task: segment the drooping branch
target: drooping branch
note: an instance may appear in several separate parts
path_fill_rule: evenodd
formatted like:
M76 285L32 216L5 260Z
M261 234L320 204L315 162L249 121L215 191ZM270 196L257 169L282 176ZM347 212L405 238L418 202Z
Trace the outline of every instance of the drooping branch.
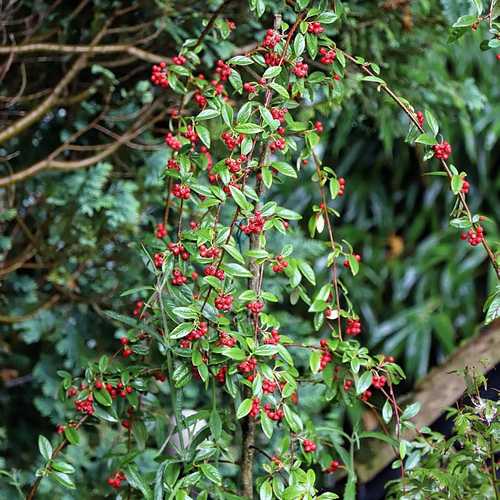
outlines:
M416 115L390 87L385 82L378 85L404 112L415 126L421 133L424 133L424 129L418 121ZM496 257L484 236L481 242L496 273L497 279L500 279L500 266L497 261ZM350 62L360 67L363 72L372 77L376 76L371 70L367 63L362 62L343 50L343 53ZM460 191L458 195L460 202L466 213L468 220L473 227L477 227L477 225L473 220L473 216L465 197L465 194ZM453 174L445 159L440 159L441 166L451 181Z
M37 52L72 54L98 55L101 54L126 53L139 59L152 63L157 63L163 61L168 61L168 59L160 55L148 51L132 45L124 44L120 44L98 45L94 46L90 45L73 45L49 43L37 43L33 44L5 46L0 46L0 54L21 54Z

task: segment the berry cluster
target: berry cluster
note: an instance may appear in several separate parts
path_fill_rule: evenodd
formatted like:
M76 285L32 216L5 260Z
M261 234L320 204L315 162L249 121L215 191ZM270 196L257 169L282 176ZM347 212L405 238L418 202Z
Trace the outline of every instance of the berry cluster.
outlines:
M138 300L137 302L136 300L135 306L133 312L133 316L135 317L139 317L144 306L144 301L142 300Z
M354 336L358 336L361 332L361 324L359 320L349 318L347 321L346 331L347 335Z
M207 249L206 245L202 244L198 248L200 256L204 258L213 259L218 258L221 254L221 249L216 247L208 247Z
M247 82L243 84L243 90L249 94L256 92L256 87L254 84Z
M225 382L225 378L227 373L227 368L226 366L222 366L218 371L215 376L215 377L218 382L222 384Z
M323 47L319 48L319 52L321 56L320 61L321 63L326 65L333 64L334 61L336 57L336 51L332 49L330 50L327 49Z
M228 347L230 348L235 346L237 342L237 340L226 332L220 331L218 341L218 345Z
M240 155L239 158L235 159L231 158L226 159L225 162L226 166L228 166L229 171L234 174L239 172L241 170L241 166L247 159L246 155Z
M314 21L316 22L310 22L308 26L308 32L313 34L317 35L323 32L324 32L324 28L322 26L320 22Z
M194 99L200 108L204 108L207 104L208 101L207 101L206 97L202 95L198 90L194 95Z
M385 385L387 380L385 376L372 376L372 385L377 389L382 389Z
M316 121L314 125L316 132L321 133L323 132L324 128L322 122L318 121Z
M164 254L162 253L155 253L153 258L155 267L157 267L159 270L162 266L164 261Z
M115 474L108 478L107 483L114 489L118 489L121 487L121 483L126 480L126 478L123 472L119 471L115 473Z
M167 88L169 86L169 82L167 77L166 62L162 62L157 65L153 65L152 69L151 78L151 82L155 85L159 86L163 88Z
M194 129L192 125L188 125L186 130L183 134L184 137L190 141L193 145L197 143L199 140L199 136L195 130Z
M332 355L328 347L328 344L326 339L321 339L320 341L320 345L322 353L321 355L320 362L320 371L323 371L326 367L332 360Z
M175 268L172 272L172 277L171 281L172 285L177 286L182 286L182 285L187 283L187 277L183 275L183 274L180 270L176 269Z
M273 52L269 52L265 54L264 59L266 65L271 66L277 66L280 64L281 58L278 53Z
M272 265L272 270L277 273L280 273L284 271L284 269L288 267L288 261L285 260L283 256L279 255L276 258L276 262Z
M129 339L126 337L121 337L120 339L120 343L123 347L122 352L122 357L127 358L133 354L133 353L132 349L128 346L129 342Z
M161 239L165 238L167 234L167 231L164 224L162 223L160 223L156 225L155 234L156 238Z
M272 329L270 335L270 336L265 338L264 341L265 344L276 345L280 343L280 338L279 331L276 329Z
M438 159L447 160L451 154L452 150L451 146L448 142L444 141L442 141L442 142L433 146L434 154L434 156Z
M268 29L261 45L265 48L274 49L276 45L280 42L281 38L281 36L276 31L272 29Z
M480 244L483 240L484 238L484 229L480 226L476 226L478 227L474 230L473 228L469 229L466 233L462 233L461 235L461 239L465 241L466 239L471 246L476 246Z
M172 193L175 197L186 200L190 198L191 191L190 190L189 186L176 183L172 188Z
M281 150L285 150L286 144L285 138L281 137L273 141L269 144L269 148L273 154L277 150L283 151Z
M329 473L333 473L337 471L338 470L340 466L340 462L336 460L332 460L329 465L328 468L325 469L324 472Z
M180 167L177 161L173 159L169 159L167 163L167 169L171 170L175 170L179 171L180 169Z
M223 270L221 269L217 269L217 267L213 265L209 265L204 268L204 275L207 276L214 276L220 280L220 281L224 281L225 274Z
M206 335L208 332L208 323L204 321L199 323L198 327L194 329L186 336L186 340L190 341L194 341L199 339Z
M366 390L361 394L360 399L365 402L369 400L369 399L372 395L372 392L370 390Z
M342 197L344 195L345 191L345 179L342 177L338 178L339 186L338 196Z
M468 194L470 189L470 183L468 181L464 180L463 179L462 189L461 187L461 192L464 194Z
M215 302L215 307L220 311L226 311L226 312L231 310L233 305L233 296L230 294L220 294L216 297Z
M308 439L304 439L303 444L304 451L307 453L311 453L315 452L317 447L316 444L312 441Z
M280 108L274 107L272 108L271 109L271 114L274 119L280 121L278 122L283 123L285 116L289 109L285 108Z
M168 147L175 151L179 151L181 149L182 145L180 141L170 132L168 132L165 137L165 142Z
M274 380L264 379L262 383L262 388L263 392L267 394L271 394L276 390L277 384Z
M255 358L251 357L248 358L248 359L242 362L238 365L238 370L242 373L244 374L253 372L257 366L257 362Z
M264 406L264 410L266 414L271 420L276 421L280 421L283 419L284 415L284 411L280 408L276 408L272 409L271 405L267 402Z
M181 260L187 261L189 258L189 254L182 243L176 243L170 242L167 246L169 251L175 256L179 256L183 259Z
M424 114L420 111L419 110L416 114L417 121L420 127L423 127L425 119L424 118Z
M256 316L260 314L260 313L263 309L264 305L262 302L258 301L254 301L247 304L247 309Z
M76 411L89 415L93 415L95 413L95 409L93 405L93 394L88 394L87 398L79 400L75 400L74 404Z
M351 388L353 384L353 381L348 379L346 379L343 384L343 388L345 391L349 391Z
M249 413L250 417L255 418L259 415L260 409L260 400L258 397L254 397L252 400L252 405Z
M126 386L120 381L116 386L116 387L109 383L105 385L106 390L110 395L112 399L116 399L119 396L124 399L125 397L133 392L133 388L130 386ZM95 381L95 387L98 388L98 382L100 382L101 388L103 384L99 381Z
M239 134L238 136L234 136L229 132L226 131L221 134L221 138L229 150L233 150L234 149L241 144L244 138L244 134Z
M263 230L265 222L265 218L262 215L260 211L255 211L253 216L249 218L247 224L241 224L241 230L247 235L252 234L260 234Z
M172 60L175 65L179 65L182 66L186 63L186 59L182 54L181 56L180 54L173 57Z
M221 81L227 81L232 72L232 70L229 65L228 65L221 60L218 60L216 64L216 73L218 74Z
M295 75L299 78L305 78L308 74L309 68L307 64L303 62L297 62L292 70Z

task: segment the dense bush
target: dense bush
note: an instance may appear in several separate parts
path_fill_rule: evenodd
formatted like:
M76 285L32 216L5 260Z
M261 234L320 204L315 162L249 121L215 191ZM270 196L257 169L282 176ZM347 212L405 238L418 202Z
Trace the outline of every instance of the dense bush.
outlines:
M400 89L426 113L425 130L435 135L433 114L449 130L458 170L469 169L467 158L479 167L471 177L472 208L496 209L498 186L489 187L488 166L494 163L498 113L492 52L464 58L464 50L454 46L422 51L424 40L446 36L446 25L438 4L399 10L386 3L386 17L374 17L372 3L339 6L335 15L320 11L307 19L318 20L337 44L333 68L340 81L323 76L314 68L315 46L319 38L326 50L332 50L326 35L279 25L285 36L292 32L285 69L262 86L257 82L266 68L258 57L252 61L241 55L255 39L260 43L275 19L268 9L261 24L227 5L227 16L236 21L234 32L223 15L201 32L195 5L163 10L143 7L124 14L123 27L141 20L148 28L159 27L146 43L157 53L176 54L183 40L204 33L199 54L188 43L182 53L189 61L168 67L170 89L155 92L145 79L146 68L131 68L125 59L123 72L115 61L86 62L67 102L77 95L78 85L87 79L86 86L94 89L83 97L83 104L67 108L62 101L34 132L17 133L9 142L9 168L22 173L31 164L37 165L62 140L61 164L45 166L56 171L25 179L16 191L5 189L3 204L11 209L3 212L12 236L2 239L6 253L4 330L12 335L3 354L15 373L11 384L25 381L17 373L30 373L31 359L37 359L33 375L43 392L35 398L35 408L55 424L65 422L66 405L53 399L58 386L57 367L66 369L60 373L66 390L75 376L79 385L82 366L96 362L102 353L113 352L113 336L134 342L132 363L110 362L106 356L82 376L95 390L96 375L115 385L120 375L125 386L131 375L133 392L125 398L137 409L137 395L151 391L143 411L146 425L138 417L126 418L129 430L109 432L100 424L98 443L94 434L78 431L88 446L67 448L68 460L75 465L79 496L103 495L110 491L104 480L112 471L126 470L127 480L135 489L149 488L148 481L157 470L174 477L181 471L167 460L160 469L152 459L164 443L171 423L164 415L164 407L180 409L178 404L164 402L176 390L143 377L171 370L147 338L154 337L169 352L157 331L169 331L183 318L173 311L186 299L167 283L173 265L171 253L152 235L143 235L166 215L163 210L165 186L177 183L176 169L165 172L165 164L173 156L180 165L180 181L191 185L192 197L181 206L168 195L167 241L178 241L179 220L184 218L183 240L191 263L199 274L211 258L199 254L197 247L214 243L227 253L221 262L233 289L237 326L217 317L212 294L204 307L212 323L207 338L188 346L202 349L174 349L177 382L186 407L199 409L215 401L227 411L202 412L187 418L185 425L208 419L217 446L204 447L201 489L206 479L220 482L209 462L228 448L234 433L231 406L223 393L215 398L200 390L202 383L191 383L182 359L188 356L208 383L227 354L216 345L216 329L231 328L240 349L253 349L244 338L249 336L244 293L248 271L239 267L248 266L254 278L264 264L278 266L271 280L265 280L266 295L260 297L281 304L260 317L265 328L279 326L295 342L310 346L310 361L298 346L291 349L302 378L308 363L314 374L323 366L328 398L341 398L338 408L320 397L326 394L314 383L299 395L306 433L296 435L299 424L289 405L284 417L296 443L314 436L310 413L322 413L333 456L324 442L316 457L325 470L335 458L349 471L347 494L354 494L355 474L345 444L356 447L361 403L352 394L371 382L370 370L388 377L390 384L399 380L396 367L382 358L367 358L356 341L320 348L307 313L308 295L314 294L312 284L327 283L332 258L350 265L339 270L344 319L363 321L362 341L400 358L410 377L424 375L430 363L453 350L461 338L469 336L480 318L478 312L487 294L485 253L471 249L457 238L457 230L445 228L452 194L443 189L444 179L429 177L425 195L420 186L423 145L413 152L399 140L407 135L408 117L380 98L379 77ZM80 43L85 36L90 44L106 17L114 21L106 4L93 14L93 24L80 13L47 13L43 33L49 37L53 25L63 20L65 43ZM290 160L256 155L270 140L278 153L281 147L275 116L255 106L258 118L246 117L241 105L249 89L243 90L237 76L252 84L251 101L264 105L271 88L272 107L287 108L283 124L299 145L293 153L293 139L287 137L284 159L298 159L298 174ZM248 136L240 146L247 157L255 150L256 166L249 159L237 184L227 189L230 176L223 160L229 155L219 134L230 129ZM169 299L163 305L158 289L139 322L108 310L123 311L131 299L148 301L148 289L136 288L149 279L154 267L153 253L165 255L163 272L156 271L156 289L168 287ZM326 186L335 200L332 207L343 215L337 230L336 211L329 213L336 228L330 263L320 240L309 239L314 228L325 235L325 209L314 168L331 178ZM217 96L218 88L193 77L191 71L202 56L201 67L210 68L219 57L226 61L239 52L228 69L220 64L218 75L232 71L225 89L231 99L224 101ZM263 169L262 179L267 191L263 205L267 245L243 234L252 227L250 204L257 210L260 196L252 175ZM6 464L25 468L33 460L33 430L7 427L15 449L23 450ZM110 144L120 146L89 170L58 174L57 169L79 168L88 151L101 151L111 134ZM288 364L286 354L268 348L264 356L279 354L277 382L288 382L287 396L293 399L293 380L298 374ZM327 363L329 355L339 364L342 377L356 381L356 390L341 390L331 377L332 363ZM226 391L237 398L235 382L241 353L231 352ZM313 308L317 328L321 328L329 292L335 291L323 286ZM34 391L9 392L6 408L29 407ZM181 153L173 153L153 138L170 130L181 139ZM208 184L205 173L210 157L200 149L210 148L215 174L226 185L226 193ZM209 109L217 110L200 118L192 95L182 87L201 89ZM341 51L350 49L375 62L366 67L361 59L350 66L341 63ZM293 75L296 57L305 56L310 66L307 78ZM98 418L123 422L125 407L114 407L109 414L100 408ZM340 435L346 402L354 432L342 441ZM252 399L260 393L258 377L252 394L237 406L244 418ZM202 298L210 287L220 288L217 277L199 278ZM230 207L239 207L234 240L225 237L233 219ZM180 120L168 115L178 107L176 94L186 94ZM236 472L229 464L220 470L234 490ZM130 43L127 30L108 35L113 43ZM336 324L335 300L328 313L338 337L345 324ZM293 9L279 6L284 22L294 23ZM189 334L196 326L189 320L179 327L178 335ZM110 402L106 391L93 391L100 406ZM292 223L286 232L281 224L286 215L305 222ZM259 417L264 433L272 432L265 412ZM346 178L346 196L338 198L340 184L335 179ZM459 193L464 179L453 178L452 189ZM281 252L289 267L281 269L275 258ZM51 494L51 482L43 482L39 491ZM189 221L203 219L200 229L186 226ZM462 149L453 138L466 136L465 148ZM367 367L363 381L355 375L361 366ZM349 365L353 351L364 361ZM146 252L142 265L138 256L143 242ZM182 482L169 482L169 488L183 489ZM71 428L66 427L66 438L77 439ZM376 73L363 82L363 69ZM181 288L191 304L193 291ZM373 403L382 409L386 394ZM12 97L19 79L11 77ZM494 222L486 226L488 235L495 232ZM445 13L458 16L448 2ZM287 88L288 75L299 83ZM420 137L420 144L434 141L433 137ZM380 142L374 140L373 130L380 130ZM284 437L284 457L291 448ZM394 172L395 159L405 166ZM306 97L299 107L294 95ZM201 351L215 353L204 361ZM360 273L355 254L362 254ZM198 139L187 130L194 124ZM188 165L193 162L195 170L191 178ZM213 207L230 197L220 210ZM251 278L249 290L258 293ZM472 277L478 293L471 293ZM226 432L219 430L221 415ZM410 107L412 120L420 120ZM21 104L9 101L11 110ZM192 155L189 140L197 147ZM190 472L184 467L180 479Z

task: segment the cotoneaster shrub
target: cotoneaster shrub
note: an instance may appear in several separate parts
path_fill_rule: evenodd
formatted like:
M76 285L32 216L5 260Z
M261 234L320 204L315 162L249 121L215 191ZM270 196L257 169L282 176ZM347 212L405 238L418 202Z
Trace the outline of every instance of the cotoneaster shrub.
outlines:
M408 141L426 146L425 160L436 159L456 198L451 225L463 230L464 245L483 246L498 277L498 263L486 239L483 218L470 212L466 197L470 187L465 174L447 163L453 148L439 133L439 126L430 110L418 111L386 85L377 66L345 51L328 36L328 27L344 14L342 9L328 10L323 2L300 1L281 8L260 44L225 61L219 60L209 74L201 73L199 55L216 16L208 22L199 40L186 40L179 53L152 68L151 81L171 97L173 107L164 143L170 154L165 167L165 199L153 238L145 238L144 261L152 276L151 282L123 293L138 298L131 316L109 311L105 314L125 327L113 356L104 356L84 368L78 378L63 370L60 397L68 402L68 419L57 428L61 440L54 445L42 435L38 443L44 462L26 498L34 498L45 475L67 488L78 488L71 478L73 466L61 458L66 446L79 444L79 427L98 423L121 428L121 438L107 454L107 480L101 490L132 498L251 498L258 492L261 499L336 498L321 475L346 473L347 481L343 498L355 498L356 477L352 454L364 438L377 437L392 444L399 455L402 476L407 445L399 437L419 408L415 404L401 410L396 401L394 388L405 376L399 367L385 354L372 354L355 339L364 332L358 304L352 303L342 273L357 275L363 258L347 241L336 240L336 228L342 215L334 208L336 198L349 195L349 182L322 161L321 120L295 121L299 107L312 107L320 99L335 107L349 96L344 81L347 64L360 71L363 80L388 95L406 113L410 123ZM265 196L274 183L307 176L317 183L317 203L312 206L308 229L321 243L331 280L318 284L311 262L297 256L293 244L293 227L302 216ZM301 394L319 387L325 404L348 408L358 399L379 412L383 433L367 433L355 428L350 435L323 423L320 417L301 408ZM280 330L280 305L286 297L294 307L308 307L319 341L305 345L290 331ZM204 394L200 406L190 407L191 391ZM264 4L259 1L249 3L258 17L264 13ZM227 20L228 34L239 27ZM278 246L275 234L283 235Z

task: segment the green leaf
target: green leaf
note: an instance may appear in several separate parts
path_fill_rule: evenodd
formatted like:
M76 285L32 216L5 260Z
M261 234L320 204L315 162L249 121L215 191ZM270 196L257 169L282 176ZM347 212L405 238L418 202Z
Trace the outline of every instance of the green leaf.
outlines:
M222 265L223 270L232 276L243 277L251 278L253 275L251 272L244 267L239 264L235 263L226 263Z
M386 83L384 80L379 77L370 75L371 76L366 76L361 79L364 81L365 81L377 83L383 85L387 84Z
M365 371L359 378L356 382L356 394L359 395L361 394L371 386L372 380L372 375L371 371Z
M78 445L80 441L80 437L77 430L76 429L72 427L66 426L64 430L64 435L68 442L74 445Z
M191 308L189 307L176 307L173 309L173 313L179 317L185 319L197 319L199 315L199 313Z
M219 116L220 112L219 111L214 109L209 108L202 111L197 115L196 120L197 121L208 120Z
M298 57L304 52L305 48L305 41L304 36L300 33L299 33L295 36L294 45L294 50L296 57Z
M271 66L266 69L266 70L263 75L263 78L267 79L271 79L274 78L280 74L282 69L281 66Z
M242 55L239 56L235 56L228 61L229 66L230 65L241 65L241 66L254 64L251 58L246 56L240 56Z
M248 415L251 410L252 406L252 399L246 398L248 399L243 400L239 406L236 415L239 420L247 415Z
M433 137L429 135L424 133L425 134L420 134L415 140L416 143L420 143L428 145L432 145L437 144L437 140Z
M210 148L211 141L210 140L210 134L209 130L205 127L201 125L196 125L196 131L198 134L202 143L208 148Z
M239 251L236 247L230 244L226 244L222 246L226 252L237 261L242 264L245 264L245 260Z
M439 130L439 126L437 121L432 112L426 110L424 111L425 119L425 120L427 124L435 137L438 134Z
M462 176L458 175L453 175L451 179L451 186L452 192L456 195L461 191L463 184L464 180Z
M302 260L298 260L298 265L300 270L304 276L312 285L316 284L314 272L312 268L306 261Z
M294 178L297 178L297 173L295 169L290 165L288 163L279 161L280 162L273 162L271 166L283 175Z
M93 394L98 403L104 406L112 406L112 399L110 395L107 390L103 389L99 389L101 390L94 390Z
M263 131L262 127L256 124L252 123L243 123L235 126L234 129L237 133L246 134L248 135L255 134L259 133Z
M259 490L259 496L260 500L272 500L273 496L273 491L272 486L270 480L265 480L267 481L263 482Z
M389 400L386 400L382 409L382 418L387 425L390 421L392 417L393 413L392 405L391 405Z
M478 22L478 19L476 15L464 15L466 16L461 16L453 25L454 28L461 27L466 27L471 26L477 22Z
M222 485L222 478L220 473L219 472L213 465L209 464L202 464L201 463L200 468L204 476L212 482L218 485Z
M359 270L359 263L358 261L353 254L349 254L348 257L349 266L350 270L354 277L355 276L356 276Z
M336 13L329 11L325 11L327 12L323 12L316 18L316 22L317 21L324 24L329 24L335 22L338 18L337 14L334 14Z
M136 465L134 464L128 466L125 470L127 480L132 487L133 488L141 491L142 495L145 500L152 500L152 493L150 488L143 475L139 471Z
M229 186L230 191L235 202L242 210L251 210L253 207L251 203L247 201L247 200L243 192L234 186Z
M71 474L75 472L75 468L67 462L59 461L53 460L55 461L52 461L50 467L54 470L68 474Z
M293 432L301 432L303 428L303 424L301 419L297 414L293 412L287 404L284 404L283 407L286 421L289 426Z
M49 440L44 436L43 435L39 435L38 440L38 447L41 454L44 459L48 461L51 457L53 449L51 444Z
M319 372L322 354L320 350L314 349L311 353L309 359L309 364L311 371L315 374Z
M180 324L171 331L169 337L171 339L179 339L184 337L190 333L194 328L194 327L193 323L189 322L185 322Z
M267 85L271 88L276 92L282 97L285 99L289 99L289 94L286 88L279 84L275 82L272 82Z
M418 401L406 407L401 417L402 420L409 419L415 416L419 412L421 405L422 404Z
M54 472L50 474L50 477L67 489L76 489L76 487L73 481L72 480L66 473L62 472L54 471Z

